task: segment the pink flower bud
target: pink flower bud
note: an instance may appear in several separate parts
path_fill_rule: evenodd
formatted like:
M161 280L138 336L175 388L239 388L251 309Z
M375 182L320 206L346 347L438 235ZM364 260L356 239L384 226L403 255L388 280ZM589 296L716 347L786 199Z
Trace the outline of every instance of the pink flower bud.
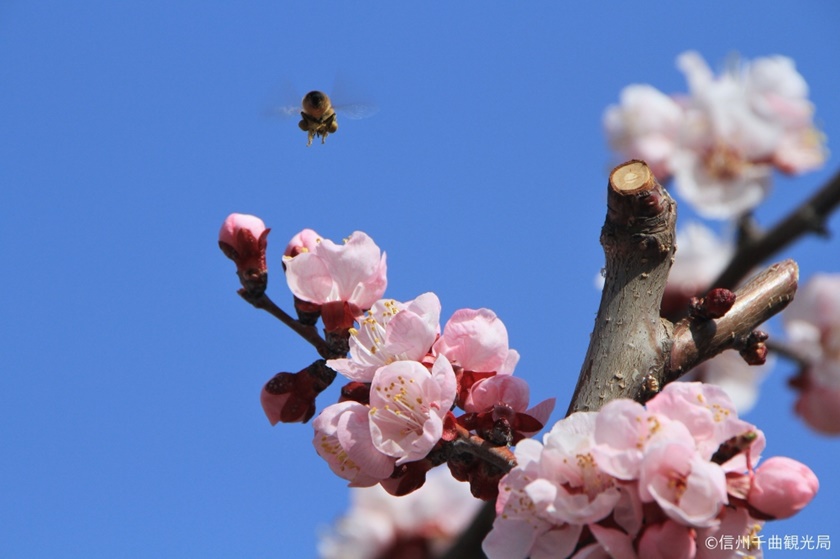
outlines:
M284 252L284 256L291 257L297 256L300 253L312 251L321 241L320 235L312 229L304 229L293 237L288 244Z
M267 269L265 255L267 243L267 236L270 231L261 219L252 215L233 213L228 216L220 229L218 242L221 249L237 266L237 273L243 286L248 293L255 295L262 295L267 285Z
M792 516L807 505L814 497L819 487L819 481L811 469L798 461L785 457L774 457L765 461L756 469L748 499L749 504L759 511L776 519L782 519Z

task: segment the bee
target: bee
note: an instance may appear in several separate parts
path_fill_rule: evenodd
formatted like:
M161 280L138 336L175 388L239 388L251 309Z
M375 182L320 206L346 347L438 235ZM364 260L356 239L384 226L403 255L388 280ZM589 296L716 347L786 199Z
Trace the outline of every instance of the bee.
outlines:
M298 111L301 118L297 126L308 135L307 147L311 145L315 137L321 138L321 143L324 144L327 136L336 132L338 128L337 113L352 119L360 119L369 117L377 112L376 107L365 103L345 104L334 106L329 96L322 91L314 90L306 94L301 101L300 107L290 106L276 108L273 112L279 116L289 117Z
M299 121L298 125L301 130L308 133L308 139L307 146L311 146L314 137L320 137L323 145L328 134L337 132L338 124L335 111L328 95L320 91L315 90L308 93L304 96L301 105L302 109L300 113L302 120Z

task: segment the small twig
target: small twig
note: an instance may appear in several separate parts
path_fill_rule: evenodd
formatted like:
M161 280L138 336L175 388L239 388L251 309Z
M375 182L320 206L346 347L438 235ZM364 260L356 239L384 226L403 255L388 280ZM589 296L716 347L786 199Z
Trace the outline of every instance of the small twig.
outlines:
M470 454L488 463L506 473L509 471L517 464L513 453L507 446L496 446L489 443L484 439L476 435L471 435L468 430L459 425L456 426L458 437L451 443L453 451L457 453L465 453Z
M243 289L238 292L242 298L251 304L256 308L264 310L278 319L312 345L313 345L320 356L325 359L329 359L337 357L331 354L329 346L325 340L321 338L314 326L306 325L302 324L293 318L279 307L264 293L257 296L253 296Z
M700 363L713 357L726 349L737 349L756 327L785 308L793 298L797 287L798 277L798 267L794 261L786 260L769 268L754 278L736 292L736 302L723 317L713 320L700 320L688 318L681 321L674 327L670 358L662 379L664 384L675 380Z
M762 263L806 233L814 233L827 236L825 225L826 218L840 205L840 171L810 198L772 228L761 234L751 227L748 235L743 236L728 266L709 287L733 288L756 266Z

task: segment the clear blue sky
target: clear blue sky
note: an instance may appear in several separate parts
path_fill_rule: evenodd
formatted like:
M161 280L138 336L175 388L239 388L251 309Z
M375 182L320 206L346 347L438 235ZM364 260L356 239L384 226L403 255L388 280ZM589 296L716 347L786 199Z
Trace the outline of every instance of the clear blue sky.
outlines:
M442 298L444 319L460 307L490 307L507 323L512 346L523 355L516 373L530 380L534 400L558 396L557 420L567 407L600 299L592 281L604 260L597 240L604 217L606 174L613 163L600 126L602 112L628 83L648 82L666 92L686 91L674 57L694 48L717 68L728 54L791 56L809 83L818 118L836 153L840 129L840 8L832 2L704 3L681 3L435 2L421 4L338 2L5 2L0 5L0 251L0 557L290 557L315 557L316 533L344 510L348 491L311 449L311 425L269 426L259 405L259 389L276 371L301 369L316 357L313 350L280 324L239 300L233 264L216 247L218 226L232 211L259 214L273 230L269 238L270 295L290 310L279 258L289 237L306 226L336 240L361 228L388 253L390 297L403 300L432 289ZM786 454L809 464L822 479L822 491L810 508L793 520L768 525L765 534L829 535L840 548L835 510L840 494L836 465L839 441L813 435L791 413L793 395L784 386L792 368L783 363L772 374L751 419L768 434L768 455ZM331 88L340 75L382 109L367 121L342 120L337 134L309 148L295 123L263 116L290 82L301 92ZM840 168L834 155L823 171L779 183L759 218L769 224ZM820 270L840 272L838 242L806 239L784 255L798 258L804 279ZM333 386L322 403L337 397Z

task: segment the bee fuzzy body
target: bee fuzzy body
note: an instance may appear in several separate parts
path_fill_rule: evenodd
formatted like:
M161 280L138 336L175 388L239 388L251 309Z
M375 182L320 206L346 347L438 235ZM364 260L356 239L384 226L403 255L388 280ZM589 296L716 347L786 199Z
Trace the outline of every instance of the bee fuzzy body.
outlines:
M335 111L332 106L329 98L325 93L318 91L311 91L305 95L302 101L301 120L298 125L301 130L308 132L308 141L307 146L311 145L313 140L316 136L321 138L323 145L328 134L337 132L338 126Z

